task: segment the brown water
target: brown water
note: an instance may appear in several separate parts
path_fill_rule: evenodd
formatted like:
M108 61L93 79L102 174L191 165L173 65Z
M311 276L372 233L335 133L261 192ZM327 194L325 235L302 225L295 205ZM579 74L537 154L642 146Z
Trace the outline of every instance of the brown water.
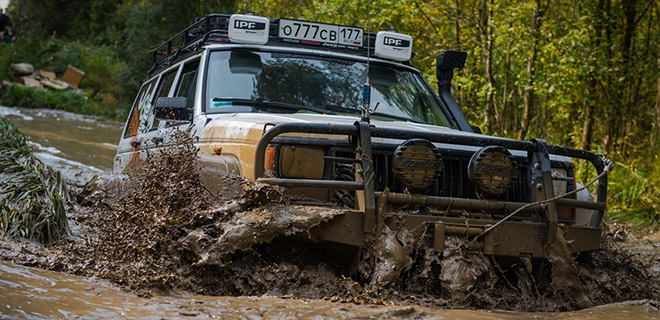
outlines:
M27 267L0 260L0 317L37 318L246 318L254 319L269 318L297 319L302 318L369 318L502 319L660 319L657 302L639 301L612 304L566 313L530 313L429 308L406 303L410 306L386 306L370 304L337 303L323 300L289 299L267 296L273 294L281 296L282 292L272 291L264 296L215 297L198 295L175 291L163 296L156 295L151 298L142 298L118 288L109 282ZM31 136L42 160L71 175L90 176L94 173L109 172L122 125L118 123L99 121L64 112L21 110L0 107L0 114L8 114L21 130ZM45 268L74 271L61 266L64 262L57 252L41 253L39 247L2 240L0 246L2 257ZM657 240L634 245L636 253L652 258L649 275L657 280L659 261ZM238 217L258 227L279 228L277 224L257 224L269 213L255 208L254 213ZM259 275L265 283L279 283L277 279L268 279L293 270L290 264L279 262L279 269ZM610 292L623 289L624 283L615 282L625 278L611 274L612 289L601 285L589 290L606 289ZM340 285L311 280L305 290L323 292L324 288ZM215 252L227 252L216 245L204 248L206 260ZM95 274L83 269L75 273ZM198 245L198 240L186 243ZM211 261L217 265L223 261ZM605 251L604 256L614 251ZM287 217L280 213L277 217Z
M41 159L47 163L66 168L82 168L95 171L101 170L109 172L112 166L123 124L115 121L103 121L67 112L43 109L23 109L9 108L0 106L0 115L5 115L18 127L20 131L29 136Z
M66 274L22 266L0 260L0 317L12 317L28 319L67 318L94 319L98 318L195 319L221 318L226 319L377 319L419 318L430 319L660 319L659 311L644 301L608 305L567 313L524 313L501 311L484 311L428 308L415 306L392 306L360 305L345 303L334 303L322 300L285 299L265 296L257 297L214 297L195 295L182 292L169 296L139 297L121 290L106 281L95 279L72 276Z

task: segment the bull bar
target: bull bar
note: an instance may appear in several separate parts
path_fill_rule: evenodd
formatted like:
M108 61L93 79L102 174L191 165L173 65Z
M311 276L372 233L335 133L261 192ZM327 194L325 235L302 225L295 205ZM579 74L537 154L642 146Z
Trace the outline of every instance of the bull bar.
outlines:
M516 256L524 252L543 257L543 244L555 242L559 226L556 205L596 210L596 214L587 226L562 226L568 238L581 241L572 247L573 251L595 250L600 246L600 226L606 207L607 179L605 158L588 151L549 144L540 139L525 141L486 136L471 136L447 132L430 132L374 127L364 118L352 125L340 124L290 123L279 124L265 131L257 146L254 171L256 181L278 186L354 190L363 193L364 203L360 217L352 216L343 224L362 222L362 232L379 235L383 227L384 211L387 203L402 205L406 204L433 207L448 207L465 210L511 212L524 206L528 203L431 196L374 191L374 168L371 151L371 137L405 140L415 138L425 139L435 143L463 145L481 147L496 145L515 150L526 151L531 168L532 202L554 198L549 154L587 160L592 164L599 175L595 202L562 198L544 205L530 205L521 211L540 215L541 221L534 223L507 222L501 226L502 232L489 234L484 237L484 252L495 255ZM288 133L300 133L330 135L344 135L356 142L356 162L360 167L355 181L317 180L263 177L266 147L271 143L283 142L292 139L278 136ZM434 247L442 252L445 235L456 235L475 236L496 222L482 219L461 219L424 215L406 215L411 225L435 224ZM341 236L346 244L363 245L362 234L354 232ZM519 241L526 236L534 243L530 245L519 244L508 246L502 244ZM319 138L310 140L317 141L319 145L327 145L335 140ZM521 237L506 237L502 233L517 233ZM337 232L337 228L329 228L333 232Z

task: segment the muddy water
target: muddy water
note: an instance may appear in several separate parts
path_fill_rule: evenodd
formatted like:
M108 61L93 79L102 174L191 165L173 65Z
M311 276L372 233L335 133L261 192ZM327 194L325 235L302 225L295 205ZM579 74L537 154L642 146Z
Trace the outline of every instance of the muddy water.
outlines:
M266 296L258 297L209 297L180 292L169 296L139 297L121 290L108 282L96 279L76 277L61 273L21 266L0 260L0 317L14 317L27 319L66 318L94 319L98 318L197 319L221 318L226 319L375 319L421 318L430 319L658 319L660 315L655 308L644 301L607 305L569 313L523 313L500 311L486 311L439 309L414 306L389 306L342 304L320 300L284 299Z
M130 239L125 250L90 250L97 255L138 254L145 252L141 259L104 261L98 258L96 264L87 261L71 263L56 250L48 252L24 244L6 245L12 241L0 240L0 253L3 258L29 265L87 275L100 275L135 291L146 283L163 282L177 283L179 287L212 294L231 294L239 297L211 297L169 290L149 291L151 298L138 297L107 282L25 267L0 260L0 317L39 318L214 318L387 318L488 319L492 318L517 319L521 318L548 319L618 319L622 318L659 319L658 302L640 301L611 304L569 313L530 313L440 309L427 307L434 304L412 299L407 302L399 295L391 295L399 298L388 301L372 299L372 304L399 302L407 306L362 305L316 300L271 297L319 297L337 301L361 300L357 296L339 297L333 292L342 292L342 280L327 267L317 268L318 263L297 265L279 259L284 255L257 247L245 254L230 255L226 245L246 244L214 235L220 231L243 241L245 228L240 228L235 232L227 232L233 224L207 224L175 242L164 242L160 236L182 232L176 225L137 243L134 238L103 238L116 243ZM115 142L121 130L121 124L97 121L63 112L23 110L0 108L0 114L9 114L23 132L31 135L41 159L68 174L88 176L110 169ZM254 226L253 230L278 230L290 225L286 213L274 207L249 209L245 203L237 203L238 210L225 207L204 212L211 218L224 214L228 221ZM149 217L151 212L173 209L181 200L181 195L175 193L151 203L149 207L128 205L123 207L104 206L117 218ZM603 296L627 290L625 278L604 270L597 278L613 284L607 287L590 278L590 291L605 290ZM649 242L639 248L646 257L653 257L648 276L658 279L657 242ZM198 266L212 265L217 274L207 274L203 268L189 270L186 278L180 277L179 269L186 266L184 262L171 261L170 257L193 259ZM149 254L153 247L168 244L174 253L160 260ZM177 217L197 221L204 216L197 212L188 212ZM211 287L194 281L214 281L218 291L206 291ZM151 230L167 221L151 221L144 230ZM158 267L153 273L135 272L145 268ZM607 266L598 259L590 259L596 267ZM150 200L136 197L133 202L141 205ZM182 248L198 255L179 255ZM641 294L631 299L658 298ZM72 247L77 252L86 250L74 243ZM291 279L302 281L303 285L288 283ZM83 222L91 217L82 215L76 218ZM269 264L261 268L251 265L265 262ZM152 184L137 187L144 188L158 188ZM604 299L600 304L621 300ZM302 226L314 222L298 221ZM123 230L136 224L126 223ZM257 190L254 195L266 194ZM181 189L195 189L193 185ZM604 251L604 256L615 251ZM621 269L617 263L612 268ZM509 301L506 305L517 305Z
M41 159L50 164L65 168L83 168L94 171L111 171L113 161L123 124L115 121L102 121L88 117L62 111L41 109L36 110L30 109L19 109L0 106L0 114L8 117L18 127L20 131L29 136Z

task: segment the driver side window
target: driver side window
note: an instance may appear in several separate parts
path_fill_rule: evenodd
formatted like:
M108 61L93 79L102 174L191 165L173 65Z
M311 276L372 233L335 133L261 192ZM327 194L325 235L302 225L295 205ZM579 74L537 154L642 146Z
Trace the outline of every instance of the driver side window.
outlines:
M175 96L178 97L185 97L187 100L187 108L192 109L194 105L195 94L196 90L197 74L199 66L199 60L195 60L195 61L187 63L184 67L177 88Z
M167 97L174 82L177 72L179 68L174 68L174 69L162 75L157 92L153 99L152 105L155 106L156 102L159 97ZM158 128L160 121L154 117L151 126L150 131L156 130Z

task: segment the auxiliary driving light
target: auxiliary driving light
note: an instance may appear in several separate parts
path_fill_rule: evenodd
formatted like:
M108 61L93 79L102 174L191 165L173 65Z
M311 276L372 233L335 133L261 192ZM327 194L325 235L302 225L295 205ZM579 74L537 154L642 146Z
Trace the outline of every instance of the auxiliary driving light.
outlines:
M287 178L316 179L322 179L324 175L325 163L325 153L323 149L289 145L281 146L278 165L281 176Z
M476 188L480 195L492 196L496 197L505 193L513 182L518 176L518 167L510 152L506 148L498 146L486 146L475 153L470 160L468 166L468 175L471 182Z
M421 139L411 139L398 146L393 154L392 167L394 173L397 177L409 191L421 191L430 186L433 182L440 174L443 168L443 161L440 152L432 143L427 140Z

